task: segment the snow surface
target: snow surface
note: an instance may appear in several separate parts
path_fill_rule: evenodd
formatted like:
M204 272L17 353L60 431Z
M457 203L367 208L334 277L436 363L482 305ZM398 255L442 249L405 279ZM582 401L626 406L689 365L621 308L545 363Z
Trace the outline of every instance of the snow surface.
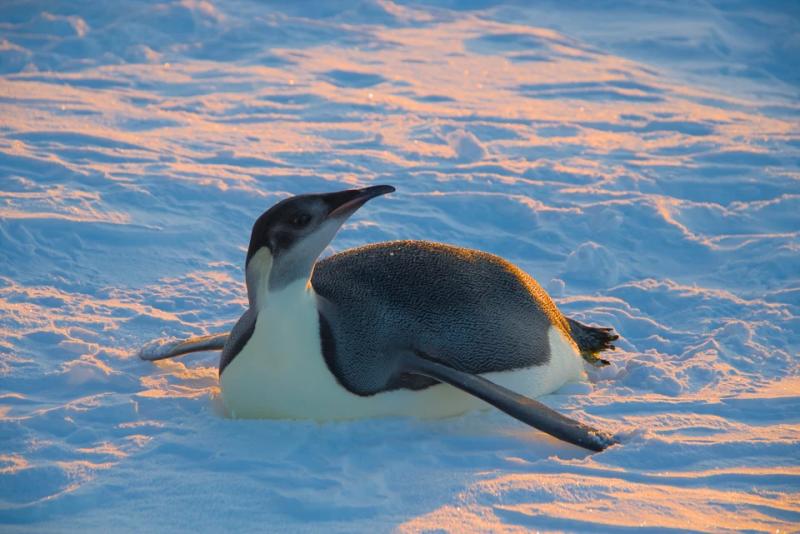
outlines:
M796 2L706 1L541 2L532 7L487 1L398 4L379 0L320 3L184 0L90 2L4 0L0 6L0 527L3 532L132 531L545 531L782 531L800 528L800 242L800 8ZM388 239L428 239L488 250L515 262L539 279L569 316L617 329L622 336L609 368L589 370L589 383L569 385L543 401L572 416L617 433L623 444L596 455L549 438L493 410L440 421L393 419L337 423L229 420L219 415L216 354L205 353L153 365L134 358L136 348L155 337L225 332L246 304L242 266L251 224L262 211L287 194L379 183L394 184L398 193L371 202L339 233L332 250Z

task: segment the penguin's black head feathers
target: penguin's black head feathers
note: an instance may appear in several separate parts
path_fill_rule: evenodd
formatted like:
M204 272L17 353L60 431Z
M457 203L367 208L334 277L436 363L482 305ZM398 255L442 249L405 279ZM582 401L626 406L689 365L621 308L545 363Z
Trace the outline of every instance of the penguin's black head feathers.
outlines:
M248 249L246 261L247 266L255 254L264 247L268 248L274 263L273 270L280 263L282 267L275 272L282 279L293 278L297 270L297 276L307 276L316 259L332 239L342 223L369 199L395 191L393 186L381 185L358 189L354 189L322 194L307 194L287 198L277 203L261 215L254 224ZM273 272L270 276L270 286L275 277Z
M300 240L321 223L325 215L324 203L315 195L301 195L282 200L261 215L256 221L253 227L246 262L248 263L254 254L263 247L268 248L274 257L290 248L295 242Z

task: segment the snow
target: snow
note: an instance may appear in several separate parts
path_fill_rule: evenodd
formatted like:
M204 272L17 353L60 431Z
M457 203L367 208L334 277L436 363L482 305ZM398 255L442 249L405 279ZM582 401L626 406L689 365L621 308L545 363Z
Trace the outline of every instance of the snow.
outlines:
M148 531L625 531L787 531L800 525L800 215L800 10L792 3L754 1L501 3L495 1L406 3L372 0L320 3L186 0L87 2L19 0L0 5L0 528L3 532ZM541 399L566 414L615 433L623 443L597 455L557 441L492 410L438 421L398 418L329 423L233 420L222 417L213 352L152 364L136 359L135 350L153 338L217 333L230 328L246 304L243 264L251 224L270 204L290 194L385 183L398 191L369 203L342 230L327 252L389 239L427 239L487 250L519 264L549 290L565 313L587 323L614 327L622 337L608 367L588 370L589 379Z

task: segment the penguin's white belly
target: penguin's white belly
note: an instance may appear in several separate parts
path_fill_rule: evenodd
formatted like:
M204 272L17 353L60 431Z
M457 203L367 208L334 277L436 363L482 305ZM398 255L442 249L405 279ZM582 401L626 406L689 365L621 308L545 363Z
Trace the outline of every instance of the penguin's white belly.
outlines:
M304 300L307 305L294 307L270 306L260 311L253 334L243 349L225 369L220 379L223 401L230 415L239 418L288 418L326 420L349 419L386 416L413 416L425 418L437 418L457 415L470 410L488 407L486 403L447 384L440 384L421 390L395 390L364 397L349 392L339 384L327 366L321 353L317 310L313 300ZM551 357L547 365L482 375L488 379L526 396L535 397L553 392L567 382L579 379L583 376L582 360L574 343L553 326L548 332Z

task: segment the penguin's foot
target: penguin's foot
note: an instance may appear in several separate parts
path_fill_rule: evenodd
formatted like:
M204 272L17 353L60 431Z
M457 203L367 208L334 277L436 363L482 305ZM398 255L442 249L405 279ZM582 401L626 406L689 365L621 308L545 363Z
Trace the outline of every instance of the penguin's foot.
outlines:
M594 327L585 325L571 318L567 318L572 336L579 348L582 356L588 362L598 367L607 365L611 362L597 357L597 353L608 350L612 350L617 347L612 343L620 337L615 333L612 328Z
M601 367L605 366L610 365L609 361L605 359L597 357L596 353L581 352L581 356L589 363L590 363L596 367Z

